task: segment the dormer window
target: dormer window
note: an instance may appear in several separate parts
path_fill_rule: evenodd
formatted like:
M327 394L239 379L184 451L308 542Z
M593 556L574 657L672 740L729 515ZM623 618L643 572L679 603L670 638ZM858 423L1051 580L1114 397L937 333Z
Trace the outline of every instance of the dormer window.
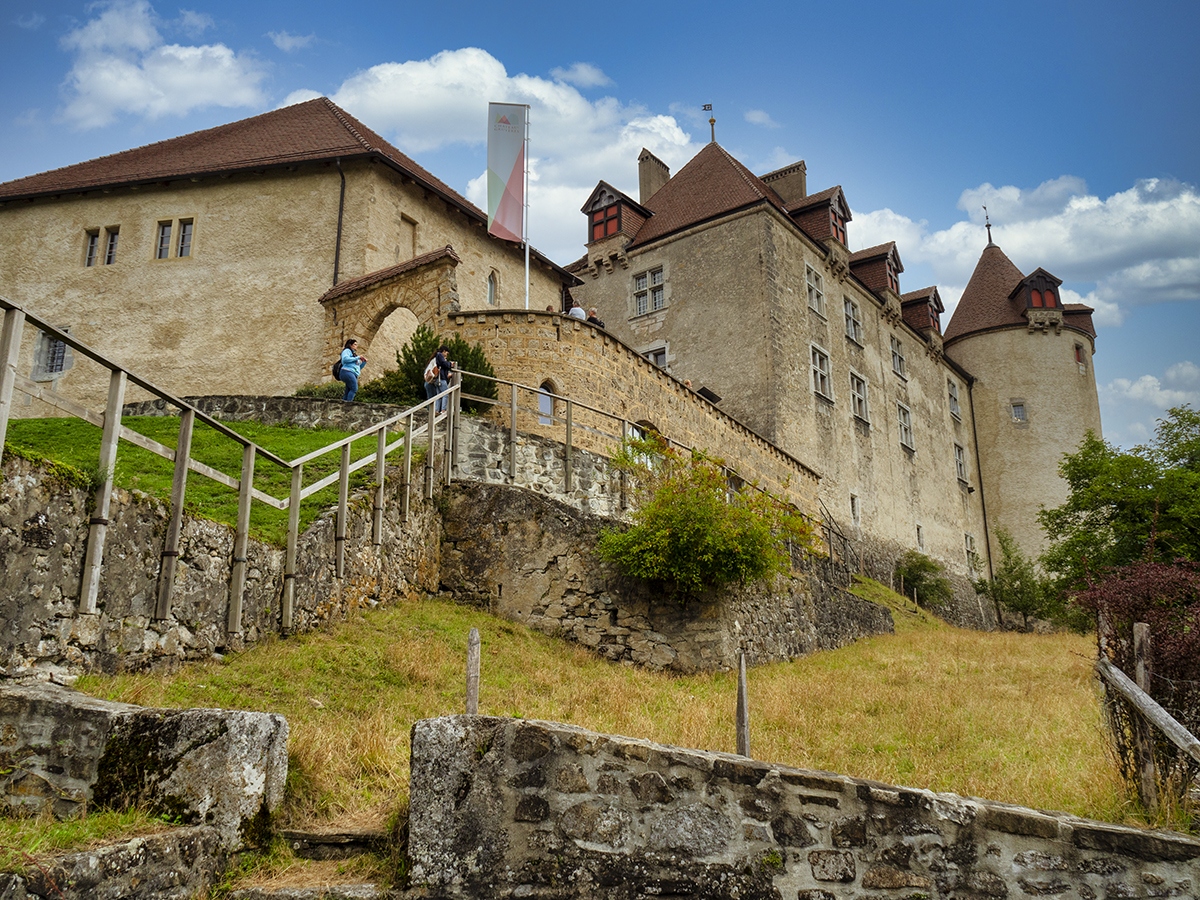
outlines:
M940 320L938 311L935 305L931 303L928 308L929 311L930 325L934 331L940 334Z
M1062 306L1058 291L1062 281L1040 267L1021 282L1009 297L1018 307L1023 306L1027 309L1039 309L1060 310Z
M887 287L897 294L900 292L899 273L892 259L888 258L886 266L887 282Z
M835 206L830 207L831 228L832 236L844 245L848 245L847 236L846 221Z
M609 236L615 235L620 230L620 204L614 203L591 214L591 242L597 241Z
M1036 288L1031 288L1030 297L1030 306L1034 308L1057 308L1059 304L1053 288L1047 286L1043 291Z

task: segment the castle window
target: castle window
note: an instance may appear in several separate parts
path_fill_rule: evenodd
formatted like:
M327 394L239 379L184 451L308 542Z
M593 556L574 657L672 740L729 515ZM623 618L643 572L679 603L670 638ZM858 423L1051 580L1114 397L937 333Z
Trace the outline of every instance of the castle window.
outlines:
M890 340L893 369L894 372L902 377L906 377L906 362L901 341L895 336L891 336Z
M1024 401L1011 401L1011 415L1013 421L1022 423L1027 422L1027 411Z
M643 315L649 312L661 310L665 307L665 280L662 266L639 274L634 276L634 315Z
M858 304L846 296L844 300L845 332L848 338L861 345L863 332L861 313Z
M853 524L857 526L861 524L861 505L859 497L856 494L850 493L850 504L851 516Z
M1035 308L1039 308L1043 307L1043 299L1042 292L1036 288L1031 290L1031 306Z
M52 381L71 366L71 351L64 341L43 332L39 332L34 354L34 362L31 379L35 381ZM63 326L60 330L69 334L69 327Z
M956 471L956 475L959 481L964 482L968 481L967 473L966 454L964 447L956 443L954 446L954 455Z
M1074 348L1074 355L1075 361L1081 373L1086 372L1086 361L1083 344L1075 343Z
M924 552L926 548L925 547L924 535L922 526L919 523L916 527L917 547L919 551Z
M593 212L591 218L591 241L597 241L617 233L620 227L620 204L614 203L600 210Z
M887 284L888 288L898 294L900 293L899 274L892 260L889 258L886 264Z
M115 227L106 230L107 235L105 249L104 265L112 265L115 261L119 233L119 229Z
M174 224L170 221L158 222L155 256L156 259L168 259L170 252L172 228Z
M828 354L815 345L811 345L811 362L813 385L813 391L829 400L833 400L830 372L830 362Z
M497 303L497 279L495 271L490 271L487 280L487 301L488 305L495 306Z
M96 263L99 245L99 230L87 231L87 239L85 257L85 267L93 267Z
M868 389L867 381L855 372L850 372L851 408L854 416L864 422L869 422Z
M961 419L961 411L959 401L957 384L952 380L948 379L947 384L948 396L950 413L956 419Z
M846 224L845 220L836 208L831 206L830 210L831 222L831 231L833 236L844 245L847 245L847 237Z
M665 345L643 352L643 356L656 366L666 369L668 361L668 347Z
M941 333L940 328L940 319L936 307L930 302L929 307L930 324L933 330L939 334Z
M976 548L974 536L968 533L964 533L964 546L967 565L972 574L977 571L980 563Z
M554 386L548 380L540 385L538 397L538 409L539 415L538 422L542 425L552 425L554 422L554 407L555 403L554 392Z
M179 236L177 244L177 257L181 258L185 258L190 256L193 234L194 222L190 219L184 219L179 221Z
M897 403L899 435L901 445L910 450L915 449L912 425L911 412L904 404Z
M809 307L821 316L825 316L825 301L823 289L823 278L812 266L806 266L806 277L808 300Z

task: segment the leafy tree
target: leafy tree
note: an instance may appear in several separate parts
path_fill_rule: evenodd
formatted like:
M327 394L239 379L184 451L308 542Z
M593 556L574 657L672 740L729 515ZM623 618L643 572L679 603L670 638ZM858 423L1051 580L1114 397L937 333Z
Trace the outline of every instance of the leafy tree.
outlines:
M615 467L633 477L638 500L630 527L609 529L601 534L597 548L600 557L614 564L626 575L664 584L682 603L714 586L765 579L790 571L792 545L811 552L816 546L813 529L795 508L773 495L751 488L733 489L722 461L695 450L687 455L667 446L661 438L654 434L626 441L612 460Z
M1007 530L1000 528L996 533L1001 552L1000 560L991 580L983 579L974 582L974 588L980 594L989 598L997 607L998 617L1002 606L1023 616L1024 628L1028 630L1030 616L1058 621L1063 618L1064 612L1046 581L1038 572L1033 562L1022 553L1015 540Z
M1169 410L1167 419L1159 421L1153 442L1124 452L1089 433L1076 453L1065 456L1059 470L1069 486L1069 496L1062 506L1040 512L1039 519L1051 542L1041 559L1043 567L1058 578L1058 588L1066 593L1080 588L1098 573L1142 559L1169 562L1177 558L1200 560L1200 415L1187 405Z
M481 375L496 377L482 346L469 344L456 334L448 338L438 338L428 326L422 325L417 328L412 337L396 354L396 368L384 372L380 377L362 384L357 399L364 402L387 403L410 406L425 400L424 371L439 346L445 343L449 350L450 357L461 371L475 373L463 376L463 392L495 400L498 391L494 382L476 376ZM469 412L476 412L487 406L484 402L463 399L463 408Z
M915 550L908 550L898 558L895 568L895 576L898 585L902 583L904 593L909 597L915 592L918 605L930 608L938 608L949 603L953 598L953 592L948 579L943 576L944 567L929 557Z

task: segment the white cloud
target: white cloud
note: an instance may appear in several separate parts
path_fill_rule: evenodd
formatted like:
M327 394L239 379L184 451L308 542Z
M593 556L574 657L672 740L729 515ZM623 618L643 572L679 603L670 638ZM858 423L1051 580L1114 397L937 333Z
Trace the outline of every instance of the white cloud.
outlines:
M330 97L414 157L454 145L483 146L488 101L530 104L531 242L554 260L570 260L580 255L586 232L578 208L600 177L637 196L637 156L646 147L675 171L701 149L673 116L661 114L605 96L591 101L561 77L550 78L508 73L503 64L481 48L446 50L424 60L383 63L352 75ZM485 206L485 193L472 182L464 191L476 205ZM286 101L297 102L317 95L311 91L296 91ZM580 63L565 71L579 72Z
M277 48L288 53L310 46L315 39L315 34L303 35L294 35L285 31L273 32L268 32L268 36Z
M206 106L241 107L261 105L265 99L259 85L265 74L257 63L221 44L190 46L165 43L157 29L155 12L147 0L116 0L90 7L100 13L62 39L62 46L76 56L64 87L68 99L60 115L79 129L106 126L123 113L155 118L168 114L181 115ZM203 17L191 20L195 27Z
M1119 326L1131 308L1151 303L1200 299L1200 193L1190 185L1163 179L1143 179L1127 190L1103 199L1088 192L1084 180L1066 175L1030 190L986 184L963 192L958 203L969 219L932 232L925 221L915 221L887 209L855 214L849 230L854 249L896 239L903 260L929 264L940 283L965 286L984 246L983 206L987 206L994 240L1024 273L1040 265L1070 284L1064 293L1069 302L1083 302L1095 308L1097 324ZM1080 294L1069 286L1094 286ZM944 295L958 297L949 289Z
M766 111L755 109L750 109L744 115L745 121L751 124L772 128L776 128L780 127L778 123L774 121Z
M551 75L556 79L583 88L607 86L614 82L599 68L588 63L576 62L568 68L557 67L551 70Z
M179 26L184 32L191 36L202 34L206 30L216 26L212 16L191 10L181 9L180 13Z
M19 16L14 20L16 25L20 28L26 30L37 30L46 20L45 16L37 13L31 13Z

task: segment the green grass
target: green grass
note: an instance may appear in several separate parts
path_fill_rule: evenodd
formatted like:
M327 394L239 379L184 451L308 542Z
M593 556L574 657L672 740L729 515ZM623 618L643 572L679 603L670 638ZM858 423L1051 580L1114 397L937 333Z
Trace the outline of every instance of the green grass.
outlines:
M52 459L65 475L59 480L84 485L97 481L101 430L78 418L10 420L5 449L32 459ZM174 463L122 440L119 445L113 480L118 487L140 491L163 500L170 499ZM347 432L328 429L307 429L236 421L228 427L285 460L294 459L348 436ZM185 508L189 513L233 526L236 521L238 498L235 491L193 471L188 474ZM240 477L242 445L199 421L193 431L191 455L199 461L233 477ZM252 505L250 533L257 539L280 545L286 542L287 513L256 501ZM122 424L173 449L178 443L179 418L170 417L125 417ZM256 461L254 487L279 499L286 498L290 490L290 472L260 456ZM337 483L306 499L302 504L300 524L301 532L322 512L337 502ZM304 485L308 485L339 469L341 453L333 452L304 466ZM351 461L375 454L377 439L368 435L352 444ZM372 465L351 475L351 489L360 489L370 484Z
M485 714L547 719L686 747L733 752L736 680L732 673L674 676L613 664L573 646L472 608L425 600L360 614L351 621L298 637L271 641L241 655L171 675L88 676L79 685L96 696L154 706L217 706L278 711L291 723L289 784L283 819L290 822L383 821L407 802L409 729L416 719L462 712L467 632L477 626L483 639L480 711ZM970 632L897 607L897 634L874 637L845 648L750 670L751 748L757 759L1118 821L1130 820L1133 812L1107 749L1092 669L1094 646L1083 636Z
M72 852L121 840L137 835L145 835L168 829L168 824L137 809L118 812L101 812L84 817L59 821L47 815L24 817L0 817L0 872L22 873L37 865L38 860L66 852Z

